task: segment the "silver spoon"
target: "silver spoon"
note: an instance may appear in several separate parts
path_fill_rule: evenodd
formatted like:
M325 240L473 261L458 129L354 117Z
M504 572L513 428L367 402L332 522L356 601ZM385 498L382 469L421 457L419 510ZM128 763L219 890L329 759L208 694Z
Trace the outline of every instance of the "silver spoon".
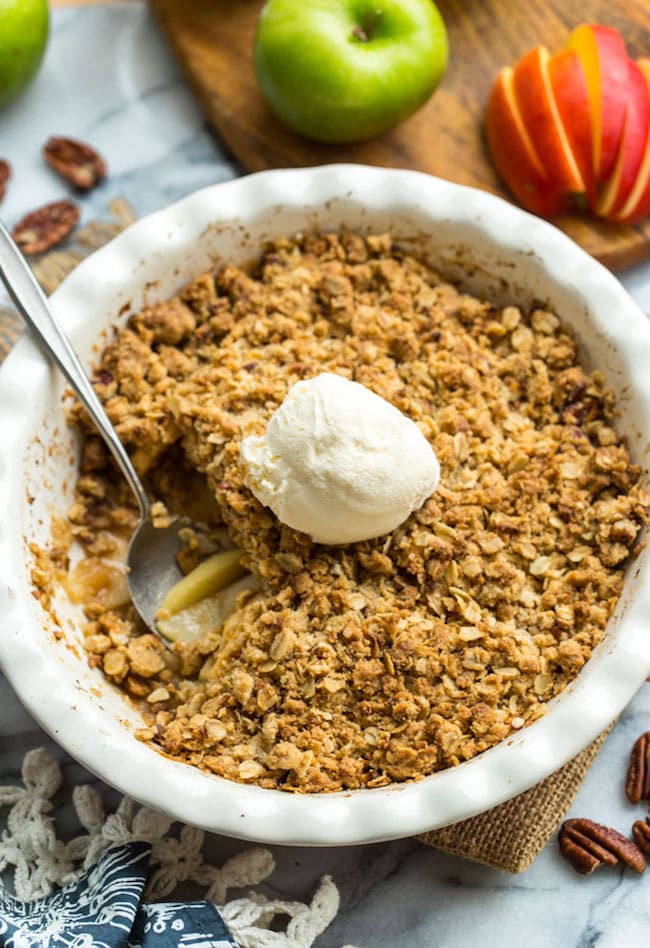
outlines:
M130 596L138 613L154 634L158 635L155 618L166 592L183 577L175 558L180 545L178 533L182 526L176 521L166 528L154 527L150 515L151 503L147 493L92 386L72 346L55 319L44 294L25 259L1 221L0 224L0 277L16 307L34 334L41 348L55 363L67 379L91 418L135 495L139 509L140 521L130 541L127 554L127 580Z

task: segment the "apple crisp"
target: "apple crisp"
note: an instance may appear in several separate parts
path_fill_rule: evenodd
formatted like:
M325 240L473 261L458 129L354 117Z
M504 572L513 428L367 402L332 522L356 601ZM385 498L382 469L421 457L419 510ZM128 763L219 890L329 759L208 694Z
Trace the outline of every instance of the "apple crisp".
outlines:
M138 518L134 501L82 411L74 412L85 435L76 496L68 521L86 556L67 579L88 614L85 643L91 663L141 705L146 722L139 735L173 757L229 779L297 792L336 791L417 779L473 757L544 714L548 702L576 676L605 632L650 501L625 445L612 426L614 402L601 374L581 368L575 341L556 315L544 309L502 308L462 293L385 236L342 234L301 235L271 243L253 268L223 266L192 281L174 299L146 307L115 335L94 375L94 387L162 511L203 523L203 533L188 531L181 564L188 571L224 536L243 552L242 565L260 579L261 591L242 593L224 628L169 648L144 628L125 596L123 579L115 565ZM406 521L386 537L339 547L322 546L280 523L245 487L239 453L243 437L261 432L293 383L328 371L362 383L413 419L434 448L442 469L439 489Z

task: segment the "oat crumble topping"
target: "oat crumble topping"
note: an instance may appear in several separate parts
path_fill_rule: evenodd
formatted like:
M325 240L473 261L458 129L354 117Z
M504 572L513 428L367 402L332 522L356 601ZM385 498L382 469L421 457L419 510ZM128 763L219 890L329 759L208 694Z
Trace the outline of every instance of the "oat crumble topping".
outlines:
M242 598L225 631L168 649L144 629L125 598L123 577L104 562L119 556L138 517L133 501L86 418L75 412L86 435L70 526L88 556L68 579L88 614L85 645L92 663L143 707L147 726L138 734L174 757L230 779L298 792L333 791L416 779L473 757L545 713L546 703L575 677L602 636L623 585L623 572L650 504L624 444L612 428L613 400L599 372L589 374L579 365L575 342L552 312L498 307L459 292L383 235L363 238L347 233L300 236L273 242L250 272L230 265L197 278L172 299L137 313L104 352L93 384L152 492L171 510L208 523L207 538L189 533L182 566L188 570L209 550L210 536L225 525L231 540L244 551L244 564L264 582L261 594ZM279 523L243 484L238 445L245 436L260 433L292 384L325 371L339 373L370 388L417 422L441 461L441 485L420 510L389 536L343 547L325 547Z

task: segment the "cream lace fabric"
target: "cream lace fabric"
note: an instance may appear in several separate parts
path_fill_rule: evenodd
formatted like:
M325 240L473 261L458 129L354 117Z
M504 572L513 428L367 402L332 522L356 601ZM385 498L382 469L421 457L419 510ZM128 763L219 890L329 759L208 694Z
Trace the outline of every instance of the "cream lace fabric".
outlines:
M72 797L75 814L83 832L66 842L58 838L52 815L53 798L64 782L59 765L43 748L26 753L22 770L23 786L0 786L0 808L9 808L0 841L0 873L13 870L15 896L24 901L49 895L53 889L75 882L109 846L135 841L144 841L152 845L151 865L153 869L145 891L147 901L158 901L172 894L179 884L189 882L197 884L204 890L201 897L214 902L241 948L309 948L335 917L339 906L339 892L330 877L323 876L309 905L294 901L270 900L256 891L228 901L228 890L257 885L270 876L274 869L273 855L266 849L253 847L236 855L219 868L203 860L202 850L205 833L186 825L180 827L165 815L137 805L123 797L115 812L107 814L100 794L90 785L75 786ZM279 915L289 919L284 931L270 930Z

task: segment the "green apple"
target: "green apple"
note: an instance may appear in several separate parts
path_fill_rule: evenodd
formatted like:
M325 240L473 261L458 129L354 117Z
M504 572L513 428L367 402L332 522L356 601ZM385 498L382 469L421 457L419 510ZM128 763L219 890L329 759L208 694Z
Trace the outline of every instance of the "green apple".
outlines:
M8 103L28 84L38 71L47 43L49 20L47 0L0 0L0 108Z
M443 20L432 0L268 0L262 11L256 32L254 48L256 73L264 95L275 114L291 128L304 136L326 142L348 142L365 139L381 133L415 112L430 96L440 81L447 63L447 36Z

